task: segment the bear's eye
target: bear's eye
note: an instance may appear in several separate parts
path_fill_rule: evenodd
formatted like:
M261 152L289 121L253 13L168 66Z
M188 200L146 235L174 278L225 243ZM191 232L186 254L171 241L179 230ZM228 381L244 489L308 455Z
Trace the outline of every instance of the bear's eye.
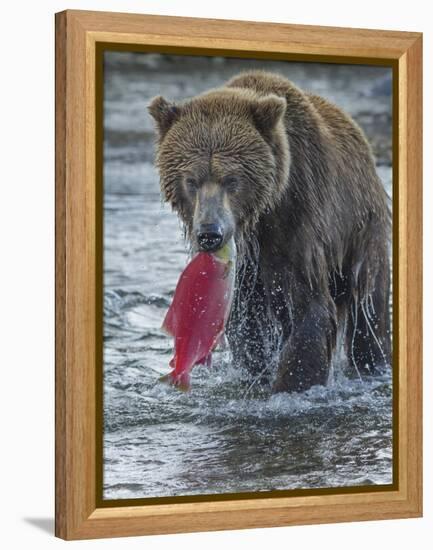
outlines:
M185 183L188 188L192 190L193 190L197 189L198 185L198 181L193 177L191 176L187 176L185 179Z
M230 189L234 189L238 186L239 182L239 178L237 176L231 175L223 178L222 182L223 186L228 188Z

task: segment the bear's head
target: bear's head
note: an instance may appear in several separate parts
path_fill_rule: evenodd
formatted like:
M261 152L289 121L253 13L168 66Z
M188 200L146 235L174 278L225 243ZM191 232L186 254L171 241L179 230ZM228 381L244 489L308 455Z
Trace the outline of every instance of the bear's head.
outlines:
M159 171L162 193L184 223L194 249L213 251L224 245L233 235L238 238L253 230L261 216L275 208L287 186L289 166L289 150L284 123L286 100L275 95L259 96L252 91L239 88L222 88L196 97L179 105L171 103L160 97L153 99L148 110L156 122L158 137L156 162Z

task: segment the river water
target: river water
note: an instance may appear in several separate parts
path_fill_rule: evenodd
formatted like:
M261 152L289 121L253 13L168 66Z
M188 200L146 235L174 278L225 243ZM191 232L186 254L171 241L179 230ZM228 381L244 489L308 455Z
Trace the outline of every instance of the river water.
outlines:
M379 173L390 195L391 188L391 73L387 68L322 64L270 62L231 59L182 57L111 52L105 55L104 100L104 445L103 495L105 499L117 499L383 484L392 483L392 374L390 366L383 366L378 376L368 380L347 380L340 374L328 387L315 387L303 394L273 396L258 388L250 392L248 375L231 362L228 351L215 352L213 367L196 367L193 372L191 393L186 394L159 383L158 378L167 372L173 343L159 328L171 300L176 282L188 259L181 228L175 215L161 202L157 175L153 166L153 125L146 108L150 98L160 94L175 100L191 96L221 84L241 70L256 67L281 72L303 88L324 95L348 111L364 129L373 146Z

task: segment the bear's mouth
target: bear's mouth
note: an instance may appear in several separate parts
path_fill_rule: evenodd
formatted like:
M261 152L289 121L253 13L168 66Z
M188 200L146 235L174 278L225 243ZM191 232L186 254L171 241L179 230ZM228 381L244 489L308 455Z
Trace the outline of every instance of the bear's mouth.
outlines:
M196 233L196 237L199 250L205 252L214 252L223 246L224 242L224 235L222 227L218 224L214 223L215 224L201 224L199 228Z

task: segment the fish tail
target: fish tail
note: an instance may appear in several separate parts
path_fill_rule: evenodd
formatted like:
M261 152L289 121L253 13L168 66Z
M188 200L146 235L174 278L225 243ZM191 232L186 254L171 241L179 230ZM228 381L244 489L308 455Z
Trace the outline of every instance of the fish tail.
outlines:
M165 375L164 375L159 378L158 381L165 384L171 384L172 382L170 374L172 373L170 373Z
M164 375L159 378L159 382L175 386L179 390L187 393L190 389L190 378L189 374L185 372L180 375L176 376L174 372L171 372L165 375Z
M172 378L174 378L173 383L179 391L188 392L190 389L190 377L189 373L184 371L179 376L175 377Z
M204 358L203 362L203 365L210 368L212 365L212 353L210 353Z
M184 392L188 392L189 391L191 387L191 383L189 373L190 372L184 371L179 374L175 374L174 372L171 373L173 382L177 389Z

